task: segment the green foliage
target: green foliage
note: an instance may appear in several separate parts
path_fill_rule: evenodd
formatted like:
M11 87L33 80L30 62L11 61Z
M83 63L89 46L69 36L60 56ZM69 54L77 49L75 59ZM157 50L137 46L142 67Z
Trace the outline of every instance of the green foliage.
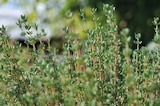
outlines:
M67 0L65 6L64 4L64 10L65 9L69 9L73 11L77 11L81 8L84 7L91 8L96 7L98 11L96 14L103 18L102 11L102 5L103 3L114 4L114 5L116 8L116 13L117 17L118 25L120 32L123 28L127 28L126 27L130 29L129 35L130 35L132 40L131 40L130 44L132 44L132 48L136 49L136 45L132 42L134 39L134 34L137 33L141 33L142 36L141 39L143 41L141 45L142 46L146 45L152 40L154 36L154 32L153 28L152 19L155 17L160 17L160 5L158 0L147 1L145 0L137 1L139 0L97 0L78 0L72 4L71 1L76 1L74 0ZM105 24L105 22L106 21L102 20L102 24ZM65 8L65 7L69 7L67 8ZM78 1L78 5L77 3Z
M18 20L17 24L22 30L22 35L30 38L25 42L28 48L23 48L20 43L14 41L10 41L9 37L6 33L5 27L3 25L0 29L1 36L0 37L0 105L41 105L39 106L47 105L57 105L72 106L76 105L81 106L104 106L108 105L115 106L138 106L144 105L155 106L159 105L160 97L159 95L160 91L160 51L159 37L158 18L154 20L155 29L156 35L154 41L156 41L158 50L150 51L145 47L139 48L142 42L140 41L141 35L136 33L134 42L137 46L136 50L132 50L129 45L130 39L128 35L129 31L128 29L123 29L120 35L118 33L116 19L114 15L115 9L113 6L104 3L103 8L104 15L106 18L106 23L102 25L100 17L95 16L97 9L93 8L91 11L93 26L88 28L85 24L86 19L84 10L80 10L80 15L82 18L82 22L85 28L84 32L86 36L85 40L77 37L77 33L73 31L71 27L66 26L63 29L66 34L66 42L63 46L64 52L61 56L57 55L57 51L54 47L50 46L50 40L48 40L47 45L44 45L40 38L46 35L43 29L39 30L37 24L29 24L27 18L22 15L20 20ZM36 49L35 45L36 40L40 42L40 46ZM46 54L46 49L49 54Z

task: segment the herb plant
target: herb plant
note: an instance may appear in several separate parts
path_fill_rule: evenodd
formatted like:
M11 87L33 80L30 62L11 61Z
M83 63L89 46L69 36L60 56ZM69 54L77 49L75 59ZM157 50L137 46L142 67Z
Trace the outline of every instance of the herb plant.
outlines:
M47 45L44 44L41 38L46 35L45 31L38 28L38 25L34 24L29 24L25 16L21 16L21 20L18 20L17 24L22 30L22 36L26 36L29 38L25 42L27 46L26 48L22 47L22 44L11 40L7 34L6 29L3 25L0 29L1 36L0 37L0 104L3 105L38 105L42 106L46 105L67 106L76 106L74 105L83 106L129 106L156 106L160 104L160 52L160 36L158 24L159 24L159 18L155 18L153 22L155 26L155 37L153 41L157 44L157 48L153 51L148 50L145 46L140 48L141 43L140 39L142 34L135 34L136 41L133 42L138 46L134 51L129 47L130 38L128 35L129 30L127 28L118 33L118 28L116 23L116 19L114 13L116 9L112 6L104 3L103 8L103 12L106 18L106 23L101 23L101 17L96 16L97 9L93 8L91 11L93 24L92 28L86 27L86 22L85 9L80 9L80 15L83 23L84 33L87 36L83 39L79 38L78 33L74 32L74 29L66 26L63 29L66 34L65 38L66 42L63 46L64 51L62 55L57 54L57 49L50 45L50 40L47 40ZM35 43L39 40L40 45L36 48ZM47 50L48 54L45 54Z

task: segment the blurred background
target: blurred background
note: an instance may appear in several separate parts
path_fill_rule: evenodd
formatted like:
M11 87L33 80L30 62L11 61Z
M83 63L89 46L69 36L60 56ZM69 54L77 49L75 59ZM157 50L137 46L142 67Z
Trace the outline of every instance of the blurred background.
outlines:
M152 23L154 17L160 17L160 1L158 0L149 0L151 1L143 0L1 0L0 3L0 27L3 23L7 28L7 31L10 36L11 34L11 39L21 40L25 40L27 38L25 37L20 36L20 30L16 24L17 20L21 17L19 16L25 14L28 18L29 22L36 22L40 28L44 28L47 33L47 38L52 39L53 45L55 45L59 48L61 48L63 41L64 33L62 29L64 26L69 25L77 29L77 33L81 33L82 29L80 20L79 11L81 8L85 8L85 9L87 16L90 16L90 11L93 7L98 9L97 16L101 17L102 19L102 23L105 23L105 18L102 14L102 11L103 3L113 4L116 8L116 10L117 24L120 32L123 28L127 28L131 29L129 34L132 38L133 42L135 33L141 33L142 35L142 39L141 37L142 43L141 47L142 46L146 45L153 39L154 35L154 27ZM91 26L90 19L85 22L90 26ZM73 17L73 21L69 18L67 17ZM136 47L134 46L131 41L132 48ZM83 39L83 34L79 34ZM67 12L72 12L72 14Z

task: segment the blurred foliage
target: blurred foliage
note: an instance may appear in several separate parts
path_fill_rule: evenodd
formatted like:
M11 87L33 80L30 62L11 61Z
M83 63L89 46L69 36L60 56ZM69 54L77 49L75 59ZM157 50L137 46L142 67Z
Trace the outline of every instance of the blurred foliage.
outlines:
M29 5L29 9L27 9L28 19L33 22L36 21L47 24L47 27L50 27L52 30L52 35L56 36L60 36L64 35L62 31L62 26L64 26L64 24L70 24L68 25L74 27L75 30L79 30L80 31L76 34L80 33L81 38L84 38L82 30L86 27L82 27L82 23L79 23L80 18L79 11L81 8L85 8L85 13L88 17L86 18L88 18L85 23L89 25L87 26L92 26L90 22L91 17L92 17L90 13L91 8L96 8L98 9L96 15L101 17L101 23L105 23L105 18L102 12L102 4L113 4L116 8L116 14L118 22L117 21L119 28L119 33L123 28L127 28L126 27L130 29L130 31L129 35L131 36L133 42L135 34L136 33L141 33L142 35L141 39L142 41L142 45L146 45L149 41L151 41L154 35L154 27L152 23L154 17L160 17L160 4L158 0L147 1L145 0L93 0L27 0L29 1L14 0L14 2L16 2L21 3L24 7L28 8ZM73 19L66 20L64 17L68 11L72 12ZM38 12L37 10L39 9L39 5L45 5L42 12ZM13 0L2 0L1 3L5 3Z
M146 45L149 41L151 41L154 35L154 30L152 22L154 17L159 17L160 15L160 5L158 0L147 1L143 0L137 1L139 0L98 0L100 1L95 0L67 0L67 2L64 7L65 11L67 9L73 10L71 11L76 11L83 7L99 8L98 9L98 15L102 14L101 13L100 11L102 10L102 4L105 3L114 4L116 8L118 21L119 25L119 30L121 30L126 27L130 29L130 34L132 37L132 39L134 39L135 33L141 33L142 35L141 41L142 39L142 45ZM83 2L81 1L85 1ZM105 20L101 20L103 21ZM105 22L101 22L103 23ZM85 6L84 4L85 3Z
M145 45L150 41L153 39L154 33L154 27L152 23L154 17L160 17L160 5L158 0L147 1L145 0L117 0L115 3L116 8L120 18L119 21L120 25L119 23L120 28L126 27L130 28L130 35L133 37L136 32L137 34L137 32L142 34L142 39L143 43L141 44Z

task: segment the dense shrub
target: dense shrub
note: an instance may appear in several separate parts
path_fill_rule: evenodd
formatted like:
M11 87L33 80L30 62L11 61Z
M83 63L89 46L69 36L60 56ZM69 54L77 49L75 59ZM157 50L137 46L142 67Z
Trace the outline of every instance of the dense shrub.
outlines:
M16 24L23 30L22 35L30 37L26 42L27 48L22 47L20 42L10 41L9 37L6 32L4 25L0 29L1 33L0 40L0 102L1 105L55 105L73 106L75 105L88 106L114 105L123 106L137 106L142 105L157 106L160 102L159 90L160 72L160 37L158 25L159 19L155 18L153 22L155 26L155 37L154 41L157 45L157 49L150 51L145 47L140 48L141 42L140 40L141 34L136 34L134 43L138 46L134 51L129 46L130 37L128 35L129 29L125 29L118 35L116 20L114 16L114 7L104 3L103 9L106 19L106 24L101 24L99 20L101 19L95 15L96 11L96 7L92 9L92 14L94 26L91 28L87 28L85 24L85 11L81 8L80 13L82 20L84 31L86 38L84 39L79 38L78 33L74 32L74 29L69 27L64 27L63 29L66 33L66 42L63 47L64 51L63 55L58 55L56 49L50 45L50 40L47 40L47 46L44 45L40 38L46 35L45 30L39 30L37 24L29 25L25 16L21 16L21 18ZM35 47L36 40L40 42L39 47ZM32 37L34 33L37 37ZM32 46L32 49L28 46Z

